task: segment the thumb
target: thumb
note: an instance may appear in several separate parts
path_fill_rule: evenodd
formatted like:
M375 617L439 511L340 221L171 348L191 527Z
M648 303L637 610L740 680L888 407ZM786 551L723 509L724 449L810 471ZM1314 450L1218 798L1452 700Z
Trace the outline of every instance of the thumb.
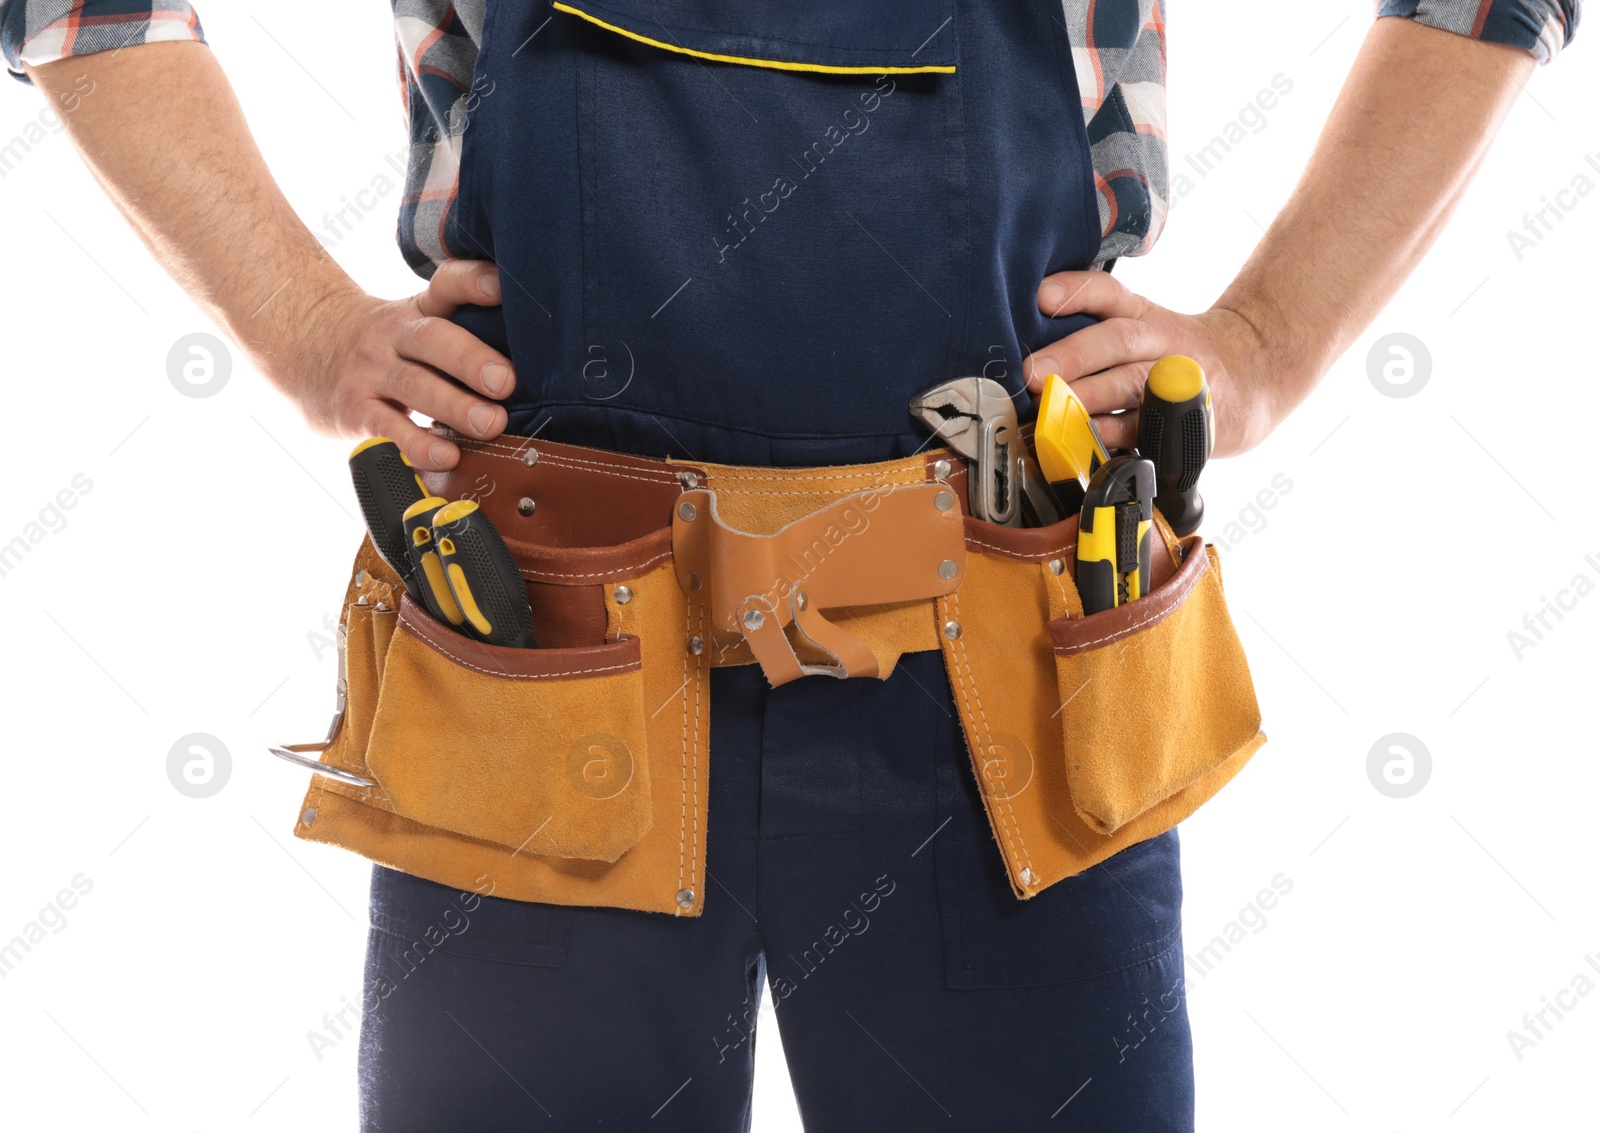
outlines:
M482 260L449 260L439 266L430 280L427 289L416 296L415 302L423 316L448 317L463 305L497 306L502 299L497 266L493 262Z

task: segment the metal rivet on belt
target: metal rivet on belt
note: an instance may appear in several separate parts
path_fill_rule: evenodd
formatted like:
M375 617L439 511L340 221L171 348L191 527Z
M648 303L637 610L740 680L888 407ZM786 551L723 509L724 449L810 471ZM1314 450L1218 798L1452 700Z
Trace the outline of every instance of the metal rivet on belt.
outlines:
M688 501L683 501L678 508L678 514L680 518L687 522L692 521L696 518L697 510L694 504Z
M313 825L317 817L317 810L313 807L306 807L302 812L300 818L301 824L308 827Z
M943 490L938 492L935 498L935 504L938 510L942 512L947 511L955 504L956 500L954 494L948 491Z
M688 909L693 906L695 899L695 894L692 888L683 888L676 895L676 902L681 908Z
M948 581L954 579L958 572L958 567L954 560L946 559L939 564L938 573L941 579Z
M369 598L364 593L357 598L355 605L360 606L365 606L369 604Z
M357 571L354 577L354 582L357 587L365 586L369 578L368 572L364 569Z
M518 510L521 515L526 516L533 514L536 506L534 499L530 497L522 497L518 502Z
M807 593L800 591L794 595L795 604L797 609L803 611L807 608L808 600Z
M752 609L746 612L743 616L743 624L747 630L754 631L760 629L764 623L764 616L760 610Z
M615 600L618 605L624 605L630 602L633 597L633 592L630 587L624 585L620 585L616 587L614 594Z
M935 478L941 480L946 479L951 475L952 467L950 460L940 458L933 463L933 471Z
M1035 878L1033 873L1030 868L1025 867L1020 870L1019 878L1024 887L1030 887L1034 884Z
M378 601L375 608L377 612L390 612L392 608L386 603L382 601Z
M699 478L697 474L691 471L683 471L678 474L679 481L684 490L693 490L699 486Z
M703 580L701 576L698 572L690 571L687 577L689 591L699 591L703 586Z
M702 637L697 635L690 637L688 645L688 650L691 655L699 656L704 652L704 642Z
M962 628L958 620L950 620L945 623L943 627L944 636L953 641L959 639L962 632Z
M1065 564L1064 559L1058 558L1049 561L1047 565L1052 574L1059 575L1063 575L1065 568Z
M527 466L532 467L538 462L538 453L534 448L530 447L521 454L521 460Z

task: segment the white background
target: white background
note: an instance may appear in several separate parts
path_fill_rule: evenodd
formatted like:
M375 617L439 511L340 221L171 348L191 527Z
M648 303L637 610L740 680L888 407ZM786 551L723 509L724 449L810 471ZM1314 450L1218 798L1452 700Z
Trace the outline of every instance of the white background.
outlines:
M1592 1114L1600 993L1586 997L1518 1060L1506 1037L1600 953L1596 904L1594 683L1600 597L1587 596L1518 658L1506 635L1581 574L1600 583L1594 484L1597 193L1517 262L1505 234L1581 171L1600 148L1593 32L1533 79L1465 203L1425 265L1298 413L1258 450L1207 471L1208 535L1223 543L1229 591L1272 739L1242 777L1183 827L1190 957L1282 873L1294 887L1218 965L1189 973L1202 1130L1407 1130L1575 1127ZM19 533L80 472L93 486L1 584L8 818L0 827L0 940L11 938L80 873L93 888L0 983L0 1110L10 1128L292 1129L354 1126L355 1039L313 1057L306 1035L359 993L368 864L289 836L306 777L265 755L267 743L316 738L331 709L334 655L315 651L361 530L343 463L349 441L311 437L296 410L240 362L217 396L183 397L168 380L167 352L181 335L213 328L143 252L60 134L51 133L0 178L7 237L4 370L12 417L0 543ZM1156 255L1117 269L1132 286L1177 309L1202 310L1222 288L1287 195L1364 32L1371 9L1354 3L1275 5L1268 19L1238 4L1171 6L1171 135L1175 172L1280 72L1294 87L1254 132L1178 202ZM320 5L314 38L285 6L238 0L201 9L209 33L284 190L312 227L373 180L404 145L386 5ZM368 289L394 297L416 289L392 242L393 193L334 252ZM195 731L217 736L231 754L231 778L213 798L186 798L167 780L168 749ZM1392 331L1420 337L1432 356L1431 379L1414 397L1387 397L1369 377L1368 349ZM1416 736L1431 754L1431 777L1411 798L1389 798L1368 780L1369 749L1395 731ZM757 1129L798 1130L775 1026L758 1043ZM45 109L26 86L0 86L0 145ZM1245 511L1280 472L1292 485L1267 510Z

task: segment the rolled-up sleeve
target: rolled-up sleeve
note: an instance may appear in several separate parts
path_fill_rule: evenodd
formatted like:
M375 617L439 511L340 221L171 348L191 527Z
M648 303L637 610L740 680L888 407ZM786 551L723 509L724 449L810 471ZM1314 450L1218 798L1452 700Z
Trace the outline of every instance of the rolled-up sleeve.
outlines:
M0 45L9 71L21 77L24 64L37 65L68 57L84 55L158 41L205 41L195 8L180 0L0 0Z
M1430 26L1483 40L1518 47L1530 52L1542 63L1550 62L1573 37L1578 23L1582 0L1379 0L1377 15L1409 18Z

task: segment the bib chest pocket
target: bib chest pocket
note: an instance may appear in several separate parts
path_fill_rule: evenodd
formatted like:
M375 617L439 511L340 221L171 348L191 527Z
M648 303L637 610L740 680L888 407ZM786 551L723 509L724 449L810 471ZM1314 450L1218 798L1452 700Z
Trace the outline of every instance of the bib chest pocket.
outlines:
M852 427L865 432L904 432L906 392L883 374L929 375L948 370L960 345L966 266L961 235L965 174L961 149L953 0L874 1L848 5L611 0L604 6L562 0L556 18L575 22L575 80L582 275L581 344L543 391L542 401L610 415L629 410L782 436L833 434L840 404L850 403ZM707 378L725 383L747 374L735 397L707 397Z

